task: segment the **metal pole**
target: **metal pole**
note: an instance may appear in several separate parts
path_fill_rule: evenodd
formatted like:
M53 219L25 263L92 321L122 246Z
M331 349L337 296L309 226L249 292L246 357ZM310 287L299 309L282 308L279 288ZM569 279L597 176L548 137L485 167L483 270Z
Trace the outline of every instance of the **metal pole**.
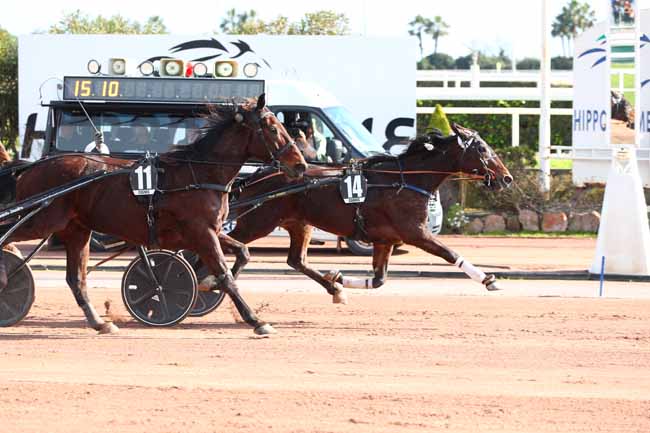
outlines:
M549 0L541 0L542 12L542 53L540 67L540 88L541 92L540 105L539 138L540 178L541 187L544 192L550 192L550 139L551 135L550 126L550 76L551 72L549 44L550 33L549 29L550 5Z

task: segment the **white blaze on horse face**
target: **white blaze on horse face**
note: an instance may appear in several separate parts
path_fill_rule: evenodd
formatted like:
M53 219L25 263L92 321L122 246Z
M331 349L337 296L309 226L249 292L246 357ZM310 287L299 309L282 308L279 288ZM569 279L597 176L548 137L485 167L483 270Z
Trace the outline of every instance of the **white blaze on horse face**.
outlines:
M429 143L425 143L424 146L427 149L425 150L431 151L435 148L434 147L433 145Z
M349 288L365 289L369 289L373 288L373 278L368 278L364 279L362 278L358 278L342 277L342 283L344 287Z
M470 263L461 256L459 256L455 263L455 265L465 272L471 279L477 282L482 284L486 277L485 273Z

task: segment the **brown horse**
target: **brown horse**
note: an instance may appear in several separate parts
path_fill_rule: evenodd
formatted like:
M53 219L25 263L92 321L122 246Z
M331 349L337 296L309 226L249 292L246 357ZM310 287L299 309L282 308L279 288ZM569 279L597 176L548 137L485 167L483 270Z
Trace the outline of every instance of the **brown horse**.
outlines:
M147 204L140 203L132 193L128 173L106 177L59 198L16 231L9 240L25 240L43 238L55 233L65 247L67 256L66 280L91 327L101 332L113 332L118 329L112 324L103 321L90 303L86 289L86 273L91 229L113 235L136 245L156 245L169 250L187 249L196 252L214 275L218 276L219 288L228 292L243 319L260 334L274 332L272 327L258 319L241 297L224 257L218 236L228 211L228 194L215 188L229 185L247 159L277 160L287 176L300 177L306 168L306 162L281 123L266 107L262 94L256 105L252 102L233 107L217 107L208 117L209 124L198 139L186 149L162 154L159 161L161 176L158 187L162 191L155 201L153 232L148 224ZM26 198L100 170L113 171L129 166L133 162L97 155L68 155L40 162L17 177L17 200ZM7 285L4 264L0 262L0 288ZM181 191L189 185L200 185L198 189Z
M11 158L9 154L2 143L0 143L0 170L2 166L11 161ZM21 252L16 246L11 243L4 245L2 249L13 252L19 256L22 256Z
M338 183L271 200L245 215L246 207L241 209L242 217L237 219L236 226L229 236L241 242L242 251L235 248L227 250L238 255L232 271L236 278L247 261L248 254L244 244L267 235L278 226L288 230L291 240L287 263L319 283L332 295L334 302L345 302L343 287L356 288L377 288L384 284L389 260L394 246L403 242L418 247L459 267L474 280L485 285L488 290L497 290L494 275L488 276L456 253L445 246L427 230L427 205L430 193L438 188L441 182L452 174L460 172L483 179L488 187L498 190L508 186L514 179L495 153L476 132L453 124L454 135L445 137L435 134L415 139L400 157L378 156L361 161L369 186L367 200L359 206L344 203L341 198ZM374 245L373 262L374 278L364 279L347 278L335 271L325 275L308 266L306 256L312 230L311 225L340 236L361 238ZM261 182L250 179L237 200L243 202L268 192L302 184L282 176L275 176ZM315 174L317 179L327 175L340 174L340 168L308 169L306 176ZM266 177L268 173L260 173L258 177Z

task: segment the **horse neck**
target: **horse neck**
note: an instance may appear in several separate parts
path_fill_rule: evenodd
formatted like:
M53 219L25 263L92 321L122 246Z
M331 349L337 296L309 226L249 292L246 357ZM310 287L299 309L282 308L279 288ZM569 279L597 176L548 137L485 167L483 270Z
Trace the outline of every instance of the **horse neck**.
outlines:
M421 151L410 155L405 155L400 158L403 171L419 171L440 172L429 174L408 176L407 181L416 185L428 191L433 191L438 188L443 181L456 172L458 156L449 152L443 153L439 152L434 156L424 155Z
M207 157L202 157L205 161L225 164L217 168L208 170L208 181L216 183L226 184L233 180L236 176L245 162L252 156L247 152L248 146L252 137L250 132L243 137L234 131L229 130L224 132Z

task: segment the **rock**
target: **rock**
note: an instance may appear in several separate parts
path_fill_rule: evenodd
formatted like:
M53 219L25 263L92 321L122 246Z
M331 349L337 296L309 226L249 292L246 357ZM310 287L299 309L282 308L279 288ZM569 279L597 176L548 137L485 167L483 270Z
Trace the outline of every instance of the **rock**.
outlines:
M521 229L521 224L517 216L514 215L510 215L506 217L506 230L513 232L519 232Z
M482 232L484 224L480 218L476 217L469 223L465 226L464 231L469 234L477 234Z
M547 232L563 232L567 230L568 224L568 218L564 212L556 212L552 213L544 213L542 220L542 231Z
M600 216L599 212L595 211L580 213L576 213L572 215L569 221L568 229L569 231L590 232L597 232L599 227L600 221Z
M491 214L493 215L488 215L485 219L483 230L485 232L489 232L504 231L506 227L506 223L504 218L500 215L496 214Z
M518 218L523 230L528 231L539 231L539 218L536 212L529 210L522 210L519 214Z

